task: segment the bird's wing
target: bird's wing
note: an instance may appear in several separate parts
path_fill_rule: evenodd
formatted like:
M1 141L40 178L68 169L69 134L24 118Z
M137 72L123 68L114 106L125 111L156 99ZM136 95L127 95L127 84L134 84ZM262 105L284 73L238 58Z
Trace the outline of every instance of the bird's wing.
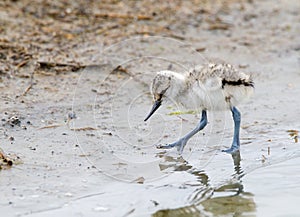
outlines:
M239 71L231 65L229 64L217 64L211 63L203 66L197 66L193 69L189 71L189 77L194 80L198 81L200 86L201 86L207 90L212 90L210 91L216 90L222 88L227 85L236 86L240 85L249 86L253 86L253 82L249 75Z

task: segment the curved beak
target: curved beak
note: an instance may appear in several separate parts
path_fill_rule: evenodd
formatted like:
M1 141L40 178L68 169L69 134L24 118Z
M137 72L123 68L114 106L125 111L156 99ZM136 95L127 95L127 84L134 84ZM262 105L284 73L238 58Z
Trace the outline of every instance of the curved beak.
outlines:
M153 105L151 110L147 117L143 120L146 121L154 114L154 113L161 105L161 101L162 103L161 99L160 101L155 101L154 105Z

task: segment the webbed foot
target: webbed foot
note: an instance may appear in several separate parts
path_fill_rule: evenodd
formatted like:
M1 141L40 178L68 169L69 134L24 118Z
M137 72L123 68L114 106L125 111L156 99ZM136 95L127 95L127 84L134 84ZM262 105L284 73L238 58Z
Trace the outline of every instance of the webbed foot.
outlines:
M173 143L169 144L161 145L157 145L156 148L161 149L170 149L176 147L177 147L177 150L179 154L182 154L184 148L187 142L187 140L186 140L182 138L182 139L179 140Z
M225 152L231 154L236 152L239 151L239 145L237 144L232 144L232 146L228 149L222 150L222 152Z

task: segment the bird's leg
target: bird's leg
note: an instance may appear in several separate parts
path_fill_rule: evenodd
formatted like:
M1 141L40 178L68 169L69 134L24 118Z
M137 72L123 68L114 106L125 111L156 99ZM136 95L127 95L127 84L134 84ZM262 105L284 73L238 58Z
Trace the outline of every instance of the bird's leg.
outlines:
M157 148L162 149L168 149L172 148L176 146L178 151L180 154L182 153L185 146L189 139L201 130L206 126L208 121L207 120L207 115L206 110L203 110L202 112L202 116L200 121L196 127L190 132L183 137L177 141L173 143L164 145L161 145L157 146Z
M239 135L240 129L241 115L237 108L236 107L232 107L232 109L231 109L234 122L234 133L233 140L232 144L230 148L225 150L222 150L223 152L232 153L239 150L240 146L240 142Z

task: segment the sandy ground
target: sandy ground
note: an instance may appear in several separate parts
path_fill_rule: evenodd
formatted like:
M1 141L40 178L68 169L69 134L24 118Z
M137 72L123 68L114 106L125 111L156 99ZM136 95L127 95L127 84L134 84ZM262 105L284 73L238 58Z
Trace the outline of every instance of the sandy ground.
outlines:
M153 3L144 1L134 2L112 1L80 3L35 1L4 1L0 3L0 45L1 147L3 154L0 164L1 212L7 216L156 216L299 216L298 201L300 190L300 147L298 141L298 132L300 128L299 94L300 72L300 26L300 1L271 1L201 1ZM242 111L241 154L232 156L219 151L230 145L232 133L232 120L229 112L209 112L209 126L189 142L182 156L178 155L175 150L157 150L154 144L171 142L193 128L200 118L198 113L182 114L174 102L161 108L148 124L143 121L152 104L148 86L156 70L169 69L180 72L209 60L229 62L253 76L255 83L255 96L238 108ZM12 160L13 166L8 165L7 159Z

